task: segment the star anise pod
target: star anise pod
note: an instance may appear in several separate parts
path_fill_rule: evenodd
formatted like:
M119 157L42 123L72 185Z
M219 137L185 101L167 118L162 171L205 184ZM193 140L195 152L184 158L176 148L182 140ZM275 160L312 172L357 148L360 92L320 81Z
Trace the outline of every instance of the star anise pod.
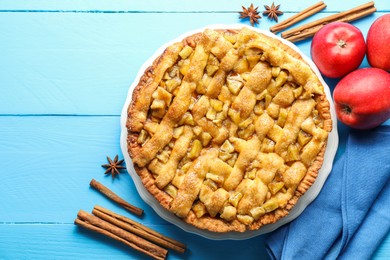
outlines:
M121 169L125 169L127 168L121 165L122 164L124 160L123 159L118 161L118 155L116 155L113 161L108 155L107 157L107 161L108 159L109 164L103 164L102 167L106 168L105 174L111 174L112 176L112 178L114 178L116 174L120 175L120 171Z
M242 19L249 18L250 20L251 25L254 26L255 23L259 23L258 21L261 17L257 11L258 7L255 8L252 3L248 9L243 6L242 5L243 12L239 12L240 16L239 18Z
M280 5L275 6L273 2L271 6L265 5L264 6L266 10L266 11L263 12L263 15L268 15L268 17L272 20L276 20L274 21L278 22L278 15L282 15L283 13L284 12L280 11L279 10Z

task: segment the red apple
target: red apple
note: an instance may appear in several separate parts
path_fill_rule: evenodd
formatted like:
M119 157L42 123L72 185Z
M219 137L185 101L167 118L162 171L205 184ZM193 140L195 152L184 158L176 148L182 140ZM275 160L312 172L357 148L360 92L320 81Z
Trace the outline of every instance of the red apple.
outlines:
M387 14L380 17L374 21L369 30L367 36L367 57L369 64L373 67L375 67L390 71L390 14Z
M311 46L311 56L314 62L322 74L331 78L339 78L358 68L364 58L366 50L366 46L363 35L358 28L350 24L342 22L333 22L324 26L314 35Z
M390 73L378 68L364 68L352 72L342 79L336 86L333 94L337 116L340 121L353 128L362 129L368 129L373 128L381 124L390 118Z

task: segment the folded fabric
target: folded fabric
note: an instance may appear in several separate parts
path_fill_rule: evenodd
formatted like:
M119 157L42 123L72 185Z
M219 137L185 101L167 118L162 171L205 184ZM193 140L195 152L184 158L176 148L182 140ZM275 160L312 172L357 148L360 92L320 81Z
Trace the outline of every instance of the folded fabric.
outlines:
M272 259L369 259L386 236L390 230L390 126L382 126L373 130L367 131L351 131L348 137L344 154L335 162L333 169L318 196L303 212L297 219L271 233L266 239L266 248Z

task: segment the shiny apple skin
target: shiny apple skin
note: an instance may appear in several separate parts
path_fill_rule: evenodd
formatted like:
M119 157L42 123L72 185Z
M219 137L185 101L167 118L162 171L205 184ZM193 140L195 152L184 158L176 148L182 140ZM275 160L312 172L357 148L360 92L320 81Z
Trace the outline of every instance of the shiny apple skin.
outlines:
M341 78L359 67L366 53L366 46L362 32L356 27L350 24L342 22L333 22L324 26L314 35L311 46L311 55L312 59L322 74L327 77L332 78Z
M333 93L337 117L344 124L357 129L370 129L378 126L390 118L390 74L384 70L376 68L363 68L352 72L342 79L336 86Z
M387 14L380 17L374 21L369 30L367 36L367 59L369 63L372 67L380 68L386 70L390 72L390 14Z

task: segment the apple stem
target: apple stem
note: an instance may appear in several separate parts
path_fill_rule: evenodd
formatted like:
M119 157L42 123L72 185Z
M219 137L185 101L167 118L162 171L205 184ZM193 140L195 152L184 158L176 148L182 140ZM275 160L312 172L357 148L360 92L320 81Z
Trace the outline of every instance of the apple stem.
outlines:
M339 40L337 44L338 44L339 47L343 48L347 45L345 41L341 40Z

